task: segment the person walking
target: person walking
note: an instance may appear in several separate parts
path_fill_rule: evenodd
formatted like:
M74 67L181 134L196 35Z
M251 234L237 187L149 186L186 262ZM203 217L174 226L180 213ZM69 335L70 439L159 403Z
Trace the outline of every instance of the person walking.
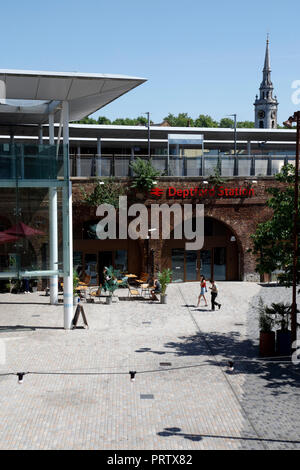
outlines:
M204 276L202 274L200 281L200 294L198 298L198 302L197 307L199 306L202 296L205 302L205 306L208 306L207 299L206 301L205 293L207 292L206 281Z
M221 304L217 302L216 303L216 298L218 294L218 287L214 280L210 280L211 285L210 290L211 288L211 308L213 312L215 310L215 306L216 304L219 308L219 309L221 308Z

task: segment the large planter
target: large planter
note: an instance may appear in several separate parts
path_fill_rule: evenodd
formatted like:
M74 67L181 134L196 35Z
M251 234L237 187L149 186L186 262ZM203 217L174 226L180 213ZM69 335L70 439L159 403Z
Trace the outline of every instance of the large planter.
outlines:
M283 356L289 356L291 353L291 331L287 331L277 330L276 333L276 351L278 355Z
M167 304L167 295L165 294L161 294L160 297L160 303L163 304Z
M271 331L269 332L265 332L261 331L260 333L259 348L259 353L260 357L273 357L275 354L275 332Z
M112 296L110 295L106 297L106 303L107 305L111 305L112 303Z

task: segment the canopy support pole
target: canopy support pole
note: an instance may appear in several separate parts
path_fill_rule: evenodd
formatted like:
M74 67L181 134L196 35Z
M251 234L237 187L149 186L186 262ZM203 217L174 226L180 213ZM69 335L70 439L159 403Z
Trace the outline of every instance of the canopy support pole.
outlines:
M68 101L63 101L62 108L63 133L64 155L64 175L65 183L68 183L64 185L63 192L63 254L64 276L64 329L72 329L73 309L73 248L72 225L72 185L70 179L69 143L69 105Z
M52 186L49 190L49 220L50 242L50 270L58 270L58 235L57 212L57 188ZM57 275L50 277L50 304L55 306L58 302L58 276ZM54 114L50 113L49 116L49 144L54 146Z
M96 176L102 176L101 161L101 139L99 136L97 139L97 148L96 165Z

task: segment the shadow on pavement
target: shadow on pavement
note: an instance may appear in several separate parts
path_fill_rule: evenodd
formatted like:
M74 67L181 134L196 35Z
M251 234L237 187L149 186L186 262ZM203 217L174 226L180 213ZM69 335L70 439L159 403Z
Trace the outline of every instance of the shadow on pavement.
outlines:
M300 440L288 440L280 439L266 438L239 436L222 435L206 434L194 434L181 432L181 428L173 427L175 428L164 428L164 431L158 432L157 435L164 437L177 436L182 437L189 440L196 441L200 441L204 438L224 439L228 439L246 441L267 442L300 444Z

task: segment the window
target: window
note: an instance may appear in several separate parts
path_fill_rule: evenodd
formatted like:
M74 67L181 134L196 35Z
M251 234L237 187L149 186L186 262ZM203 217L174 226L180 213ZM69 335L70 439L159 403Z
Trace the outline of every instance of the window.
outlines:
M224 247L220 247L218 248L214 248L214 279L217 280L226 280L226 248Z
M115 255L115 269L120 271L122 273L126 273L128 269L127 264L127 250L116 250Z

